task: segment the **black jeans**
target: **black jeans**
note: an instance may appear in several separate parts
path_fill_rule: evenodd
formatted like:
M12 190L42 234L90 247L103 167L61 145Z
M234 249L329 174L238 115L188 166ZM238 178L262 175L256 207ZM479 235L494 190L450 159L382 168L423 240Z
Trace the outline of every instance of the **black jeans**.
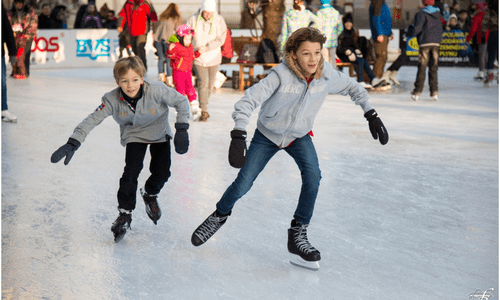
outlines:
M142 61L147 71L147 67L146 52L145 47L147 38L147 34L143 34L145 35L134 36L136 37L130 36L129 39L130 43L133 51L135 55L139 56L139 57Z
M429 68L428 72L429 78L429 83L430 93L438 92L438 66L439 50L439 46L427 46L425 47L420 47L419 54L419 58L417 76L415 83L414 93L421 94L423 90L426 76L425 72L428 65Z
M149 145L151 160L149 169L151 173L145 184L145 189L148 194L154 195L159 193L170 176L171 157L170 140L162 143L154 143L150 144L142 143L130 143L126 145L125 166L124 171L120 181L120 185L117 196L119 205L118 207L130 211L135 209L138 180L138 177L143 167L143 163L148 144Z

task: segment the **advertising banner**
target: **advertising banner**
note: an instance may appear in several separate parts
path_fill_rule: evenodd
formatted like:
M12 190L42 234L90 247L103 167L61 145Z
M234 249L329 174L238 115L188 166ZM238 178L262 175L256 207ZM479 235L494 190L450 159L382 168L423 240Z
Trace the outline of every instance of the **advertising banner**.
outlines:
M71 30L64 29L54 29L50 30L38 30L32 44L30 69L45 68L81 68L104 67L112 67L119 57L119 42L117 30L97 29ZM156 49L153 46L152 33L150 31L146 45L146 54L148 66L153 66L157 64L155 53ZM127 56L127 52L124 50L122 55Z

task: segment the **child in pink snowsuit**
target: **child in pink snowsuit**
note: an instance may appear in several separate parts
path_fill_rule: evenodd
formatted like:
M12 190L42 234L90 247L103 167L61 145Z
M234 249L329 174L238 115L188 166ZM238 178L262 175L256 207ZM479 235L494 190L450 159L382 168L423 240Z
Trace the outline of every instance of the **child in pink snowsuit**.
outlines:
M190 103L191 111L194 120L197 120L201 115L201 111L195 90L192 83L192 67L194 59L201 55L198 51L195 52L191 43L194 32L194 30L186 25L180 25L177 30L176 37L178 41L172 42L169 46L167 55L171 60L171 64L173 72L173 81L177 91L183 95L187 96Z

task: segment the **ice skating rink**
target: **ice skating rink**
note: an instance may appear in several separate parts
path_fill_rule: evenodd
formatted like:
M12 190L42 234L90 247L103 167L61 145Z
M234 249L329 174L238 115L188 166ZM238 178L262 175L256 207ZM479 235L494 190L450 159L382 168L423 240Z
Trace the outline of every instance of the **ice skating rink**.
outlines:
M403 67L397 76L404 86L390 93L370 93L371 104L378 112L390 135L390 142L384 147L371 137L361 109L344 96L329 96L315 122L314 137L323 177L313 219L308 231L310 241L322 254L320 271L310 271L293 266L288 262L287 231L297 201L301 183L300 174L293 161L283 150L272 159L247 195L238 202L226 224L204 245L195 248L190 242L191 233L215 208L215 204L237 175L237 170L228 165L227 154L233 122L231 116L233 105L243 93L224 87L210 98L209 110L211 117L207 123L190 123L190 151L184 155L172 154L172 176L160 194L159 201L163 214L156 227L147 216L139 192L137 209L133 213L132 230L116 245L109 227L118 215L116 194L124 163L124 149L119 142L119 126L109 117L90 134L67 166L50 163L50 154L67 141L74 127L98 106L102 95L116 86L110 69L33 70L30 78L23 81L8 79L8 109L18 117L18 124L2 123L2 299L372 299L466 299L477 290L494 289L494 299L498 299L498 183L498 86L487 88L472 79L478 70L439 67L439 102L431 101L427 86L418 102L411 101L410 94L416 74L416 67ZM149 153L138 185L143 185L148 175ZM256 125L256 111L248 128L249 142ZM147 79L156 80L156 68L150 68Z

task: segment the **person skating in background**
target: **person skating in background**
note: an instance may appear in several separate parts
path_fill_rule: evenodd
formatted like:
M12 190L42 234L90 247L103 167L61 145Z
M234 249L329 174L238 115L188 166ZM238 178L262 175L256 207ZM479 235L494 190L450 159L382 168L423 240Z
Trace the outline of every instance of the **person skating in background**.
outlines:
M24 3L24 0L14 0L13 6L8 15L8 19L10 22L15 38L17 50L17 61L13 68L11 76L17 79L25 79L29 77L30 73L30 68L31 46L34 38L37 32L38 21L38 17L36 14L34 9Z
M118 25L118 20L116 16L115 17L115 12L114 10L110 10L107 12L107 16L106 18L102 23L103 28L112 29L117 29Z
M217 13L216 4L216 0L204 0L198 12L189 18L186 24L195 30L193 41L194 49L200 53L199 57L195 59L194 64L195 71L198 81L198 93L201 110L201 114L200 121L206 121L210 116L208 112L208 105L211 94L215 87L216 76L222 60L221 48L225 41L227 33L227 26L222 16Z
M487 88L492 84L495 77L494 70L494 63L498 56L498 16L498 3L496 0L496 6L492 3L495 1L491 1L488 3L488 7L485 11L483 18L482 27L484 26L486 29L487 52L486 77L484 83Z
M480 1L476 3L476 12L472 19L472 24L471 29L466 38L466 42L470 42L475 36L475 40L478 46L479 55L478 68L478 75L473 79L481 81L485 79L485 70L487 58L487 36L488 38L487 30L487 26L482 26L482 22L487 6L486 2Z
M428 71L430 94L433 99L437 101L438 99L438 70L439 48L442 38L443 28L440 20L441 16L438 8L434 7L434 0L424 0L425 7L415 15L414 22L409 28L407 35L409 36L416 36L419 47L419 54L418 69L415 83L415 87L411 94L414 101L418 100L423 90L426 76L426 69L429 67Z
M15 38L12 29L11 25L9 21L8 16L6 9L2 2L2 48L1 52L2 58L1 57L2 64L1 69L2 67L2 102L1 115L2 121L16 123L17 121L17 117L8 111L7 98L7 76L5 58L5 48L7 48L10 62L13 68L17 60L17 50Z
M232 115L235 125L231 133L231 142L229 150L229 164L236 168L241 168L235 181L229 186L216 206L216 210L193 232L191 241L194 246L199 246L206 242L225 223L231 214L234 204L249 191L255 180L271 158L280 150L284 150L293 157L301 172L302 186L296 210L288 232L288 251L296 257L295 263L305 267L315 269L319 268L320 252L309 243L307 236L307 229L312 217L321 177L318 158L311 136L315 118L328 94L349 95L356 105L360 105L368 122L372 136L384 145L390 140L387 131L374 109L369 104L367 91L353 79L341 72L334 70L331 64L324 61L321 54L322 46L327 39L317 28L305 27L294 32L286 42L284 61L272 69L266 77L247 90L244 96L235 105L235 110ZM261 106L253 139L247 152L246 140L247 134L246 129L253 111Z
M53 25L52 26L51 11L50 4L46 3L42 5L42 13L38 15L38 29L51 29Z
M119 14L119 21L117 30L120 34L123 30L124 26L127 26L129 34L129 42L135 55L140 57L147 71L147 64L145 47L147 39L148 29L148 23L150 19L153 22L157 22L157 16L152 3L146 0L127 0Z
M286 42L289 36L295 31L300 28L309 26L313 26L319 29L319 18L310 11L306 9L305 5L303 0L294 0L293 8L285 12L282 23L281 33L278 39L280 53L284 54Z
M383 78L380 79L375 76L368 62L363 56L359 42L359 30L354 26L352 14L348 13L342 19L344 30L340 35L338 41L339 45L337 49L337 55L341 61L353 63L357 66L357 71L356 69L358 83L360 83L364 88L368 89L380 87L384 86L386 82ZM364 77L364 70L369 77L371 84L365 82Z
M200 56L199 52L193 50L192 41L194 30L186 25L180 25L177 29L176 35L169 39L170 42L168 50L168 55L173 71L173 82L177 91L188 98L190 104L191 112L193 116L193 120L199 119L201 115L201 111L195 90L192 84L192 68L194 59Z
M160 14L159 19L153 27L154 44L158 58L158 79L171 87L174 87L172 75L172 68L170 64L170 58L167 57L168 43L169 38L176 33L177 28L181 25L182 19L177 4L171 2L166 9Z
M138 181L138 177L143 167L143 163L148 145L151 155L150 168L151 174L140 192L145 203L146 212L155 225L162 215L157 200L158 195L170 176L171 156L170 141L173 135L168 119L170 107L174 107L177 113L175 126L176 132L174 138L175 151L181 155L188 151L189 143L188 134L189 104L186 98L173 89L160 82L150 82L144 80L146 70L140 58L134 56L120 59L116 62L113 69L113 74L118 87L107 93L102 98L102 102L95 111L82 121L74 130L67 143L54 152L51 158L51 163L56 163L65 157L64 164L68 164L76 151L85 140L90 131L110 115L120 126L121 145L126 147L125 156L125 167L121 178L117 195L119 215L111 228L116 242L120 241L124 236L132 221L131 215L136 206L136 197Z
M81 26L82 29L95 29L102 28L101 19L101 17L96 8L96 6L94 2L89 2L86 14L84 14Z
M373 68L373 72L378 79L383 78L384 70L388 57L388 42L394 38L392 31L392 21L390 9L385 2L385 0L372 0L369 9L369 14L370 28L376 56ZM387 82L387 84L389 88L391 83Z
M331 0L321 0L322 4L320 10L316 13L319 20L319 28L327 38L327 39L323 47L322 54L326 61L330 62L336 70L336 49L338 45L338 38L343 30L343 26L341 18L339 12L334 8L330 4Z

